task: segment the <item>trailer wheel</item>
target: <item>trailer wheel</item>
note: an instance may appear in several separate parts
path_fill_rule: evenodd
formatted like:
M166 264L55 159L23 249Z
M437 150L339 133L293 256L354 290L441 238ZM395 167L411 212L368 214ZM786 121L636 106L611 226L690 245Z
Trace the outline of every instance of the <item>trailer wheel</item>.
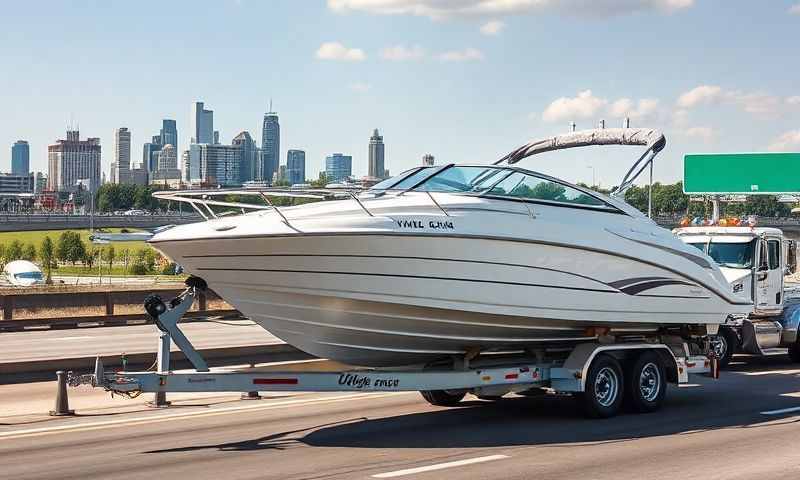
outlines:
M435 406L455 406L463 399L466 394L466 391L443 390L432 390L428 391L420 391L421 395L426 401Z
M790 358L792 362L799 363L800 363L800 340L789 347L788 352Z
M577 398L581 405L586 416L593 418L609 418L618 414L622 406L624 387L624 380L622 368L616 359L606 354L600 354L593 361L589 368L585 386L585 391L578 394Z
M658 355L652 352L644 352L631 362L630 368L626 369L625 401L627 406L632 410L639 413L649 413L658 410L664 402L667 386L665 369Z
M727 366L731 360L733 355L737 349L739 343L739 339L736 333L732 329L725 327L720 327L715 343L714 350L719 360L719 365L721 369Z

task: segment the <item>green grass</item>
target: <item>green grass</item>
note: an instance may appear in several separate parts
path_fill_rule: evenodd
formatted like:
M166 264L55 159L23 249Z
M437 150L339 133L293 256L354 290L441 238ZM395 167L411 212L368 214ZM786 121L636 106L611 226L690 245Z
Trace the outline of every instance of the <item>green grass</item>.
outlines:
M0 232L0 244L5 244L7 247L14 239L18 240L23 244L32 243L39 249L44 238L48 235L55 245L60 234L66 230L50 230L48 231L29 231L7 232ZM126 248L133 252L142 248L150 248L144 241L127 241L123 242L112 242L117 253ZM88 248L92 246L100 248L108 244L92 244L89 240L89 229L74 229L70 231L78 232ZM108 233L120 233L120 228L103 229ZM128 229L130 232L139 231L135 229Z

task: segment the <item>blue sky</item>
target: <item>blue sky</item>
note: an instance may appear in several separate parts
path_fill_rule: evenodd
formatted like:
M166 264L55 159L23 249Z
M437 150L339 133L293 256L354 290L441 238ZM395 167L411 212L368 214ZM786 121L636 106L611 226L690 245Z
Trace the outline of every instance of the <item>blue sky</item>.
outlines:
M386 143L387 167L395 173L419 163L423 153L434 153L438 162L488 162L534 138L567 131L573 119L581 129L595 126L602 117L609 126L618 126L628 114L634 126L658 127L666 132L669 144L656 167L656 177L667 182L680 179L684 152L785 150L800 151L800 3L796 0L385 0L102 1L55 2L30 0L4 3L0 26L0 103L5 111L0 120L0 170L10 170L10 145L19 138L30 141L32 169L46 170L46 144L63 137L68 122L79 123L82 136L101 137L104 171L112 160L114 128L124 126L133 130L133 159L141 159L141 144L158 131L162 117L177 119L182 151L188 144L190 103L203 100L215 113L214 123L226 144L243 129L260 139L260 123L271 97L281 120L282 164L288 148L306 149L309 178L323 167L324 156L337 151L354 155L354 174L366 174L367 141L373 128L380 128ZM556 154L529 161L526 166L574 181L591 181L592 167L601 184L616 183L638 152L615 148Z

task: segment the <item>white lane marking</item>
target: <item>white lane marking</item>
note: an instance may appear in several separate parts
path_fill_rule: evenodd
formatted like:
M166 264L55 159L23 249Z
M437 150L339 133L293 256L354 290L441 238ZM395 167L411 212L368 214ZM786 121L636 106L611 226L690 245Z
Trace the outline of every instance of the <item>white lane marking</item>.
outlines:
M797 392L793 392L781 394L781 396L797 398L800 398L800 391L795 391Z
M747 372L743 372L744 375L751 376L777 375L793 375L800 374L800 369L788 369L786 370L773 370L767 371Z
M142 417L68 425L0 432L0 439L40 436L61 433L89 431L110 428L122 425L139 425L164 422L176 419L189 418L219 416L244 411L260 411L278 409L286 407L292 407L330 403L367 398L376 398L411 393L415 392L388 392L386 393L368 393L304 400L291 400L260 405L224 407L208 411L185 412L147 417Z
M372 475L372 478L391 478L438 470L492 461L510 458L506 455L492 455L488 456L443 463L419 467Z
M678 384L679 388L689 388L698 387L702 386L700 384L692 383L687 383L683 384Z
M775 410L766 411L760 412L762 415L780 415L785 413L800 412L800 407L790 407L792 408L787 408Z

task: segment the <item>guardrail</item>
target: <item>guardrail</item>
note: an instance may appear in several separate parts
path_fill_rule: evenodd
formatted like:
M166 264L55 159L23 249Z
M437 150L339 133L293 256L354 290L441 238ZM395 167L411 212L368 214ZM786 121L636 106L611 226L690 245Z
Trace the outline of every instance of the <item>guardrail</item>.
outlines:
M68 317L27 319L0 321L0 332L16 332L28 330L59 329L103 327L109 327L150 324L154 323L153 318L146 314L122 314L120 315L80 316ZM211 319L216 320L246 320L237 309L217 309L189 312L183 317L181 323L200 321Z
M6 289L0 293L0 307L2 307L2 318L0 324L25 320L36 320L53 322L58 319L65 319L80 318L120 317L120 315L145 315L143 300L152 293L156 293L167 299L177 296L183 289L176 284L162 286L158 289L152 288L113 288L106 286L100 288L93 286L59 288L55 290L31 290L20 292L13 289ZM210 289L199 294L191 311L195 312L218 311L236 311Z

